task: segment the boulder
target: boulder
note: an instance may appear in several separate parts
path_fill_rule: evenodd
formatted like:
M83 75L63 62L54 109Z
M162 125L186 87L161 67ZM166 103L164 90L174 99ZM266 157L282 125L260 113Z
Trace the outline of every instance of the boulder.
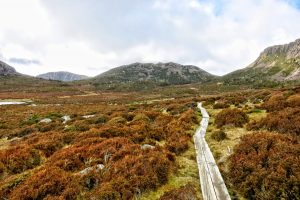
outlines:
M41 120L40 119L40 123L51 123L53 121L49 118L45 118Z

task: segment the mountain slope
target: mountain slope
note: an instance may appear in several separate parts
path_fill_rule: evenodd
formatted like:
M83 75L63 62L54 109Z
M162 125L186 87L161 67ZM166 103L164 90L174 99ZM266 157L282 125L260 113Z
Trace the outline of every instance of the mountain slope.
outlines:
M58 91L63 90L67 91L69 90L73 90L72 85L67 84L56 81L51 81L42 79L19 73L12 67L5 63L1 61L0 62L0 92L23 92L18 94L21 95L26 95L25 91L29 92L46 91Z
M260 55L252 64L245 68L240 70L235 71L226 75L222 79L228 84L262 84L269 81L276 82L280 82L291 81L300 79L300 39L295 41L288 44L272 46L265 49Z
M14 68L5 63L1 61L0 62L0 76L5 76L16 75L18 74Z
M38 75L37 77L40 78L48 80L52 80L65 81L65 82L79 80L86 79L89 77L82 75L80 75L68 72L62 71L58 71L60 72L50 72L43 74Z
M91 81L94 85L98 85L102 87L111 88L126 88L127 86L130 88L146 88L158 86L177 85L193 83L202 83L207 82L212 80L217 77L195 66L189 65L182 65L169 62L171 63L159 63L155 64L151 63L135 63L128 65L121 66L110 70L93 78Z

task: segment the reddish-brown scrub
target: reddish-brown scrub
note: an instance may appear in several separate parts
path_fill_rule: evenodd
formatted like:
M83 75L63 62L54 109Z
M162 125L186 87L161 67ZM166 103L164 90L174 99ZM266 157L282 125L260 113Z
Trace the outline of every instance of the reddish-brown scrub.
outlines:
M264 200L271 199L299 199L299 188L300 168L299 164L300 156L300 145L298 140L290 136L273 133L263 132L257 132L243 137L240 144L238 144L229 160L229 177L231 185L241 194L248 199L260 199Z
M241 127L249 120L247 115L243 111L236 108L232 109L229 108L225 109L224 109L216 115L215 119L215 123L218 128L219 128L226 125L232 125L236 127Z

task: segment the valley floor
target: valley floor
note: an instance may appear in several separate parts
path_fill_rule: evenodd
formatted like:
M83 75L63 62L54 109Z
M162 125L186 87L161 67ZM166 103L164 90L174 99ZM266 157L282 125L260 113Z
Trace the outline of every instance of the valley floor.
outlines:
M180 95L173 87L169 91L145 93L133 92L128 93L95 91L81 92L64 91L54 92L0 92L0 98L4 101L27 101L23 105L0 105L0 196L9 199L158 199L164 200L173 199L202 199L199 176L194 145L193 136L200 122L201 116L196 103L202 101L210 116L205 138L212 152L223 177L232 199L299 199L299 191L300 169L296 161L300 159L299 146L300 89L296 87L278 90L249 90L205 95L201 93L187 93Z

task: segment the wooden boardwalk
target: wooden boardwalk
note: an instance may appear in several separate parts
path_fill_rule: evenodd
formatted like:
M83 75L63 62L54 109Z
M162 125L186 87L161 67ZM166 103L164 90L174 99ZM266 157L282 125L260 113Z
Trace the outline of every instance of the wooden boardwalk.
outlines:
M203 108L201 103L198 103L198 107L201 111L202 115L202 120L199 127L196 132L194 136L194 141L196 152L200 179L200 183L203 197L204 200L229 200L231 199L223 179L217 165L216 164L214 158L206 141L205 140L205 135L209 120L209 116L205 108Z

